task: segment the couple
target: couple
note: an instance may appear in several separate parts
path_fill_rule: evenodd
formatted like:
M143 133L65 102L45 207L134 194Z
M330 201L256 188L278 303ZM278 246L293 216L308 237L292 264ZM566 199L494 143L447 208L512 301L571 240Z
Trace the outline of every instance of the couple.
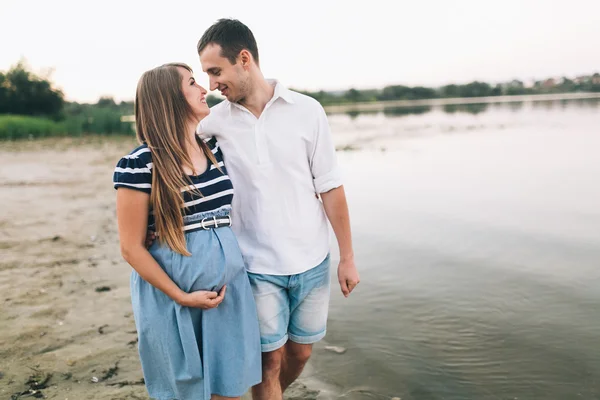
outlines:
M135 102L136 130L141 145L119 161L113 176L117 195L117 215L122 255L133 268L131 284L132 305L139 337L139 350L146 386L152 399L171 400L238 398L252 386L253 399L281 399L284 391L300 374L311 353L313 344L325 336L330 288L328 219L340 245L338 277L343 295L348 296L360 281L354 262L347 203L336 162L335 151L324 110L316 100L283 88L282 84L265 80L260 70L258 49L252 32L238 20L221 19L205 32L197 45L202 68L209 76L211 90L219 90L227 99L209 110L205 98L207 91L195 83L191 68L184 64L167 64L144 73L138 84ZM146 248L147 231L156 232L157 239Z

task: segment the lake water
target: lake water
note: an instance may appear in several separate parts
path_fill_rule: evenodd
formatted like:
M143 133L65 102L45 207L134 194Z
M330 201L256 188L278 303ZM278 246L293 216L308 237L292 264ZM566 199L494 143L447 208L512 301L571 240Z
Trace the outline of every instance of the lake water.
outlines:
M327 341L318 345L305 379L321 382L327 393L345 398L464 399L600 399L600 104L599 100L402 109L366 114L330 114L330 122L339 151L350 208L356 257L362 281L350 299L344 299L333 285ZM325 346L341 346L348 350L341 355L327 350Z

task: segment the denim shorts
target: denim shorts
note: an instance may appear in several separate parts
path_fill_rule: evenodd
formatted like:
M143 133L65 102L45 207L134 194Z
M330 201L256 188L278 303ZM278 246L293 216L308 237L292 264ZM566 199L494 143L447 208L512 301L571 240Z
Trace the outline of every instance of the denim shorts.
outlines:
M261 352L270 352L282 347L289 340L301 344L313 344L325 337L330 294L330 256L328 255L318 266L299 274L293 275L273 275L248 273L257 308L261 340Z

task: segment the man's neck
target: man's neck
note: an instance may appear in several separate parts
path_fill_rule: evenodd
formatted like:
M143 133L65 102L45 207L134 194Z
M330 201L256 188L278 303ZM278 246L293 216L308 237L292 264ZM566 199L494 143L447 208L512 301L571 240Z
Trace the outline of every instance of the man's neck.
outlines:
M259 118L268 102L273 98L274 92L274 87L261 76L259 79L256 79L256 86L252 87L251 93L240 102L240 105L244 106L247 109L258 118Z

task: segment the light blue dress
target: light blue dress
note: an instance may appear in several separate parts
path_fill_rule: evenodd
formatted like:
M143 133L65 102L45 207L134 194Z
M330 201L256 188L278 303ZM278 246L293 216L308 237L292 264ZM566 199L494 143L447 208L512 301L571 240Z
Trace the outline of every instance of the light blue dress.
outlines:
M190 256L183 256L157 241L148 249L151 255L175 283L184 291L210 290L219 291L226 283L227 287L223 302L216 308L206 310L181 306L146 281L134 269L130 280L132 304L139 339L138 346L146 386L150 397L161 400L209 400L212 394L230 397L242 396L252 386L261 382L261 354L259 328L255 303L237 240L229 226L215 229L191 229L184 234ZM229 215L233 191L224 166L219 169L213 168L200 175L191 177L194 184L198 184L206 200L186 209L184 219L186 227L197 226L202 219ZM141 146L120 161L115 171L114 180L115 187L127 187L150 193L152 164L147 147ZM223 160L215 141L209 143L218 162ZM197 201L193 194L184 193L184 201ZM149 228L155 223L150 215Z

